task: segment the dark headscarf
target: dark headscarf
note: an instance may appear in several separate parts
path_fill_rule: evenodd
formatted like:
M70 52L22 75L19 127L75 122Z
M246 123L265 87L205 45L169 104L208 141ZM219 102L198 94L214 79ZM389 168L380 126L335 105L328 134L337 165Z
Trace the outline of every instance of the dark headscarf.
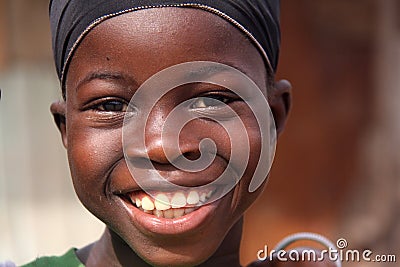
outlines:
M280 38L279 17L279 0L51 0L49 7L53 50L56 67L59 78L62 84L64 83L65 75L70 60L76 48L87 33L98 24L107 19L121 14L141 9L161 7L182 7L197 8L211 12L227 20L242 31L256 46L262 55L268 69L275 71L277 66L279 51Z

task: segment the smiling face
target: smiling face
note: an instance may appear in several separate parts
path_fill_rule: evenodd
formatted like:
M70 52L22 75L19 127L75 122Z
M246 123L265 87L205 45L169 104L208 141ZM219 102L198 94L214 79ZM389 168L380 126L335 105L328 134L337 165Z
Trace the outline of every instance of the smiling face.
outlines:
M164 192L159 188L153 190L168 202L162 205L156 202L141 189L132 177L123 153L122 136L123 121L128 103L140 85L154 74L170 66L189 61L212 61L232 66L248 75L266 95L267 77L263 60L256 48L241 32L224 20L215 15L201 10L177 8L163 8L137 11L109 19L97 26L85 37L73 56L66 78L66 102L52 105L53 114L65 116L66 124L61 123L64 144L67 148L72 178L77 195L87 209L107 225L114 247L107 249L128 248L152 265L167 266L195 265L205 261L216 252L225 238L240 237L240 229L233 227L241 217L243 213L261 192L249 193L247 188L258 161L260 146L260 132L254 117L246 104L226 89L205 84L195 84L179 87L171 91L160 100L148 117L145 136L148 158L161 173L176 184L187 186L197 186L207 184L221 174L229 160L231 146L228 134L218 123L205 119L195 119L184 127L179 136L179 143L183 154L190 159L199 158L199 141L205 138L213 139L217 147L217 155L210 167L199 173L186 172L173 167L168 161L162 147L167 144L161 138L162 126L166 117L178 103L198 97L203 97L194 102L195 108L206 109L216 104L213 98L224 102L237 112L246 129L250 142L250 158L246 171L238 185L223 198L210 204L196 208L192 207L212 195L212 191ZM144 158L142 151L132 149L130 156L133 160ZM236 249L239 244L230 244ZM281 112L278 107L274 113Z

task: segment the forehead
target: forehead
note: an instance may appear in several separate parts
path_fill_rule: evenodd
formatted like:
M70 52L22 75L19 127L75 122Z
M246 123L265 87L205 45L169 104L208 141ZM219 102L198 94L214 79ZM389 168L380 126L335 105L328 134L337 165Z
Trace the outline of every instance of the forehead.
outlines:
M154 8L131 12L108 19L89 32L77 49L72 59L67 75L67 87L74 87L88 72L99 71L130 72L134 73L138 83L142 83L152 75L167 67L184 62L201 60L218 62L233 66L245 73L258 84L261 88L265 88L266 72L263 60L256 47L234 26L227 21L216 15L209 12L197 9L168 7L169 8Z

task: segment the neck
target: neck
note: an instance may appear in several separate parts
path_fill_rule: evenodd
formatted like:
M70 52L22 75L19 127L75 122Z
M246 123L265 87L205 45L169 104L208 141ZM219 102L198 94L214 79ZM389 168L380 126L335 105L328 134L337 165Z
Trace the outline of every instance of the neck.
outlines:
M149 267L150 265L145 262L116 234L108 228L106 228L100 239L94 243L77 251L78 258L88 267L97 266L95 267L110 266L132 266L133 262L135 267ZM239 253L243 221L242 217L230 230L225 238L215 253L199 267L210 266L210 267L219 266L231 266L233 267L240 266L239 257Z

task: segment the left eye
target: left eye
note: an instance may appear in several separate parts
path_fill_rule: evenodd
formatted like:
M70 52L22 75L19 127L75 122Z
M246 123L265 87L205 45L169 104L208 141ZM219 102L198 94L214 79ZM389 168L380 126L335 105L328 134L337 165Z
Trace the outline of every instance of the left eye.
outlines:
M224 104L230 103L231 99L223 96L208 96L206 97L200 97L198 98L192 103L191 108L205 108L222 106Z
M125 112L127 109L127 104L123 102L115 100L111 100L109 101L108 101L98 104L96 107L97 110L107 112Z

